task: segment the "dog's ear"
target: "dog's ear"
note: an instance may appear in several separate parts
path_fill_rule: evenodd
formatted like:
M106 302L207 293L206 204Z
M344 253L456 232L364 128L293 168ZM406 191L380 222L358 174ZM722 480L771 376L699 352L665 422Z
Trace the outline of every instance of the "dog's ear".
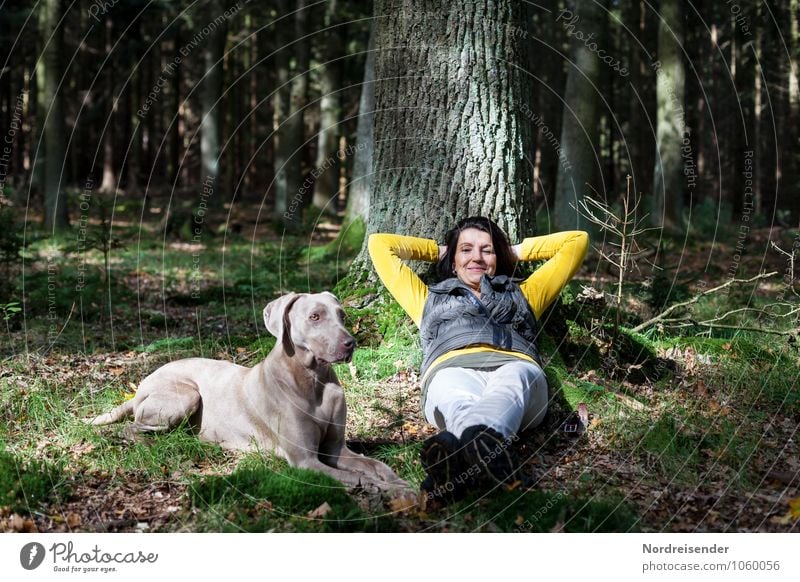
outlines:
M300 295L296 293L290 293L271 302L264 308L263 313L264 322L268 331L280 341L283 342L284 348L289 356L293 355L294 349L291 339L291 331L288 317L288 313L294 303L299 299Z

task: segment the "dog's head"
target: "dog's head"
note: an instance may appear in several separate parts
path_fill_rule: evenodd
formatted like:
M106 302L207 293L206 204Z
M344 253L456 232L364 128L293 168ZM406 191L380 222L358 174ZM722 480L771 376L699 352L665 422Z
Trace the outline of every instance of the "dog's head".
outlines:
M317 364L351 361L356 342L344 325L344 312L337 298L327 291L319 294L289 293L268 304L263 311L264 321L268 331L278 339L287 355L292 357L297 349L310 352Z

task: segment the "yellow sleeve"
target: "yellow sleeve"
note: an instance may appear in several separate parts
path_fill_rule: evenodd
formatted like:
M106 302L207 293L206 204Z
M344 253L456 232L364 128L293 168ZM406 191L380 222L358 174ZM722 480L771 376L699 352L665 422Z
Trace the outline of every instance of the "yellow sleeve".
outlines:
M525 238L521 244L520 254L523 261L546 260L545 264L540 267L519 286L538 320L546 308L553 302L581 265L587 251L589 239L588 234L582 231L565 231L543 236Z
M393 234L375 233L368 238L368 250L376 272L387 289L419 328L423 310L428 294L428 288L403 260L419 260L433 262L438 260L438 244L433 240Z

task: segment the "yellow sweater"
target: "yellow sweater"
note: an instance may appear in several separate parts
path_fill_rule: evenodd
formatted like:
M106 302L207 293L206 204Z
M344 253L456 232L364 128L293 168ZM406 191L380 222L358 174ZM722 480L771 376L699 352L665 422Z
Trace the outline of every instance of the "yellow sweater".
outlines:
M525 238L522 242L520 253L522 261L547 260L544 264L519 285L537 320L574 275L583 260L588 247L588 234L582 231L565 231L549 235ZM438 261L438 243L433 240L400 235L379 233L369 236L368 249L377 273L385 286L419 328L429 289L416 274L405 264L404 260ZM443 355L433 362L426 372L426 377L443 362L453 357L470 353L494 351L533 361L528 355L485 346L476 346L454 350Z

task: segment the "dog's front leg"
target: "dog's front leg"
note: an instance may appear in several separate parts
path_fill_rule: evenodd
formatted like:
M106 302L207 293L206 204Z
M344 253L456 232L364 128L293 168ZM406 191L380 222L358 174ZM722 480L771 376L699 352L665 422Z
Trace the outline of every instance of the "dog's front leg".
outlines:
M409 484L398 476L390 467L379 461L354 452L345 445L340 449L336 463L337 468L358 472L366 475L370 478L382 482L382 486L394 489L410 488Z
M350 488L359 487L379 487L379 484L364 474L350 471L328 465L319 460L318 458L309 456L298 460L295 465L299 467L319 471L328 475L336 479Z

